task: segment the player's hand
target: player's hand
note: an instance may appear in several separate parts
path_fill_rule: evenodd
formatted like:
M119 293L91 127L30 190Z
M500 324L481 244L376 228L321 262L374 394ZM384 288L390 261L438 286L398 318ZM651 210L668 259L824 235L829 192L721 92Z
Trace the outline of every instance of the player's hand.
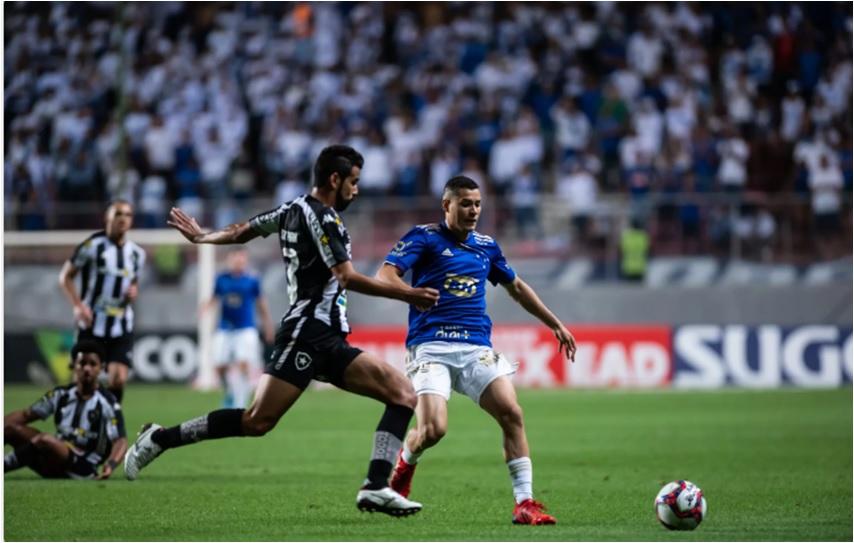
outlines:
M136 299L138 295L138 285L132 282L127 291L125 298L128 304L133 303Z
M565 326L561 324L553 329L555 336L560 344L560 349L561 354L565 354L568 359L573 362L575 361L576 347L575 339Z
M84 328L88 328L92 326L93 318L92 310L86 304L82 302L75 306L73 312L75 321L83 324Z
M99 480L105 480L109 478L114 471L109 462L106 462L103 467L101 473L97 478Z
M170 211L169 218L166 223L177 230L189 241L195 243L204 233L202 229L197 222L195 218L191 217L185 213L179 208L173 207Z
M419 287L410 289L406 297L406 301L420 311L426 311L430 309L438 303L439 297L439 293L437 289Z

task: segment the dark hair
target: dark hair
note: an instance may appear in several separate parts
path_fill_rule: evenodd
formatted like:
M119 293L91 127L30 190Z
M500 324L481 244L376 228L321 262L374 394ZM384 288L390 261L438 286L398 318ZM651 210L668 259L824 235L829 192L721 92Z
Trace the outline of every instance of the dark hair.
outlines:
M110 200L106 209L108 210L118 205L128 205L133 209L135 205L128 200L120 198Z
M72 364L76 363L77 355L81 353L93 353L98 355L99 360L103 365L106 356L104 348L99 342L92 340L84 339L79 341L71 348L71 356Z
M443 197L449 192L456 196L458 195L460 190L464 189L473 190L478 190L479 188L478 184L472 179L466 176L459 175L453 177L445 184L443 192Z
M361 154L351 147L346 145L331 145L323 149L318 156L314 165L314 185L317 187L324 187L329 181L330 176L334 173L338 173L342 180L350 176L351 171L354 166L361 168L364 164L364 160Z

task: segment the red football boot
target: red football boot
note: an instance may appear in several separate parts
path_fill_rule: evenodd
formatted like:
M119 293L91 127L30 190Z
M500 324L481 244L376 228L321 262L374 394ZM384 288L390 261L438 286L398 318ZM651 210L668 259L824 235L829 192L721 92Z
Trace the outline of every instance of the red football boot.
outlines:
M409 496L411 489L412 480L417 464L409 464L403 460L401 452L399 453L396 464L393 471L390 482L390 487L395 491L405 498Z
M512 523L514 524L537 525L551 525L556 524L556 518L550 515L545 513L545 506L541 503L532 499L526 499L514 507Z

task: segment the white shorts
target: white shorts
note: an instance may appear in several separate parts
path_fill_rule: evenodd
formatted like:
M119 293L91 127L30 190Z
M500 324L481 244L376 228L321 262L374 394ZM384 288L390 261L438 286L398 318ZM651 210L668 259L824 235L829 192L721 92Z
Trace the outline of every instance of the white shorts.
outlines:
M233 362L244 361L252 365L258 365L260 361L260 351L261 347L257 330L253 327L233 330L216 330L213 339L213 350L214 366L219 367Z
M417 394L437 394L449 400L452 389L471 398L474 402L479 404L480 396L490 383L499 377L515 373L516 369L505 356L489 347L456 342L435 341L421 344L407 350L406 371Z

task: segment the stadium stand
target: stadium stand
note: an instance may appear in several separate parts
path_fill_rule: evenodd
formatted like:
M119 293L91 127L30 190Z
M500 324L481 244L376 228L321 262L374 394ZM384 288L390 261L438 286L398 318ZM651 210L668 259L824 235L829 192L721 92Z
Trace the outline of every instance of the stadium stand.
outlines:
M653 255L694 254L802 264L851 254L852 118L851 15L843 3L492 3L55 3L5 3L5 228L26 230L97 226L104 201L121 196L137 203L137 227L161 227L173 201L217 227L301 193L310 178L309 166L318 149L332 141L347 141L366 154L361 209L348 221L376 231L356 253L376 259L399 234L394 225L435 219L436 192L450 175L461 170L483 182L489 198L484 227L505 239L512 255L614 257L621 231L635 218L649 233Z

